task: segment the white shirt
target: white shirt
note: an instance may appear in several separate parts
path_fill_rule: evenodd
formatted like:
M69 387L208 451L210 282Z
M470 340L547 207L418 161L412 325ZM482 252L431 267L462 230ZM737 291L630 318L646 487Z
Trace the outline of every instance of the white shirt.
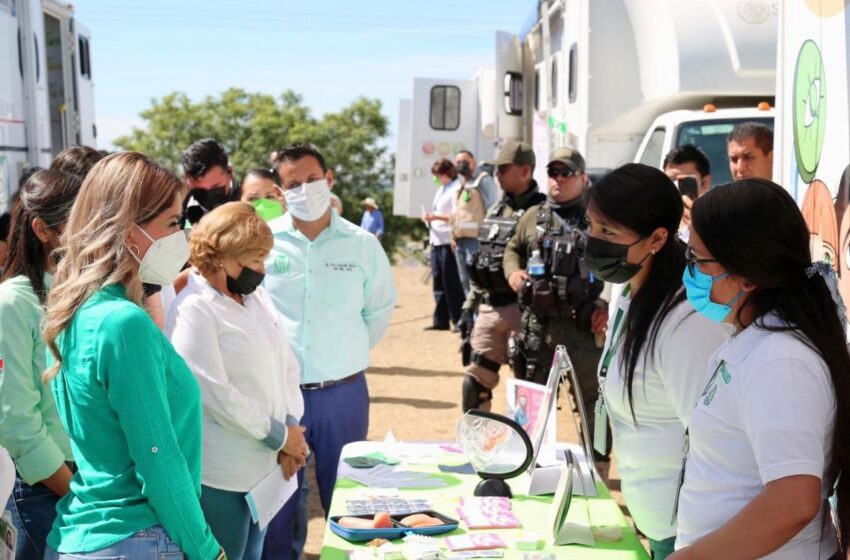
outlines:
M637 362L632 385L636 425L629 403L624 370L621 335L631 302L631 297L620 294L609 317L609 325L603 357L614 342L613 326L620 309L624 310L617 337L620 341L604 382L600 380L610 419L623 495L636 524L650 539L661 540L676 536L676 528L672 521L683 458L683 437L689 418L705 382L705 369L712 354L732 334L732 328L712 321L696 313L690 303L683 301L670 310L660 325L653 354L645 361L649 347L649 337L645 343Z
M707 384L692 415L689 429L690 449L679 503L677 549L690 545L706 534L719 528L760 494L767 483L792 475L810 475L822 479L821 490L824 501L833 482L826 472L830 462L836 403L829 371L821 357L790 333L769 331L750 326L723 345L709 363ZM823 515L828 515L825 504L814 520L777 551L765 557L773 560L828 559L836 552L834 527L828 518L821 536ZM764 320L771 327L781 323L775 315Z
M276 467L278 449L272 449L264 440L269 437L275 423L284 424L288 415L300 420L303 413L303 401L299 386L299 368L283 330L283 320L262 287L244 298L243 307L211 286L200 274L192 273L187 285L171 306L166 323L166 333L179 354L184 358L200 385L204 412L203 425L202 479L204 485L228 491L247 492Z
M435 194L432 207L434 213L450 216L453 212L455 192L460 188L460 181L457 177L456 179L439 188ZM430 221L429 236L430 244L434 246L448 245L451 241L451 227L449 222L438 220Z

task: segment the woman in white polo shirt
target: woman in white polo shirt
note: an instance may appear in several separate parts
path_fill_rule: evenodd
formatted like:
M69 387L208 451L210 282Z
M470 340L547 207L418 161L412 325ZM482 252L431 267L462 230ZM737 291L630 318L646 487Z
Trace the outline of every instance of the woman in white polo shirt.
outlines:
M732 331L697 314L685 298L681 277L685 267L684 245L676 237L684 206L677 188L661 170L639 164L628 164L608 174L587 191L589 231L585 257L589 270L602 280L623 285L614 309L609 311L609 326L599 374L602 397L597 405L596 426L606 426L604 415L609 415L624 498L639 529L648 537L654 559L662 560L672 553L677 531L673 520L683 456L682 441L689 415L703 386L706 365L710 356ZM594 443L600 452L606 452L605 431L599 431Z
M282 319L260 284L264 276L264 261L273 245L271 231L250 203L232 202L221 206L209 213L192 229L190 237L190 262L198 269L189 276L188 284L172 305L166 322L166 331L175 348L186 361L200 384L204 413L201 505L212 532L230 559L260 560L265 533L253 521L244 495L272 471L282 467L285 477L290 478L305 463L307 450L302 428L297 425L304 409L299 383L299 367L284 335Z
M845 312L836 291L834 269L825 263L811 264L810 233L794 200L784 189L768 180L749 179L714 189L694 202L688 265L684 279L690 301L698 311L713 320L733 325L737 333L716 352L709 364L705 387L689 422L690 447L679 501L677 551L670 559L723 558L768 558L772 560L845 558L850 537L850 473L840 474L850 463L850 362L843 325ZM827 500L837 479L837 519L842 534L840 551Z

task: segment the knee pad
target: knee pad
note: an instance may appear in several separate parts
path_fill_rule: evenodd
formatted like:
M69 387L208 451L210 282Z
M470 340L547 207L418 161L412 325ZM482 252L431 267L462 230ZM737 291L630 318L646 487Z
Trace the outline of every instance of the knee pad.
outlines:
M465 375L463 384L462 395L462 408L464 413L472 409L479 409L482 404L490 402L493 396L492 390L485 387L475 379L469 375Z

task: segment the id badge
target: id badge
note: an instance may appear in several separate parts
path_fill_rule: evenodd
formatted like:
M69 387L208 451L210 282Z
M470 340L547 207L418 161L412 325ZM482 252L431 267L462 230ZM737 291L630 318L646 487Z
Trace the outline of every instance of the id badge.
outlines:
M593 446L595 451L602 455L607 455L608 419L607 408L604 402L604 398L600 395L597 400L594 412L594 423Z

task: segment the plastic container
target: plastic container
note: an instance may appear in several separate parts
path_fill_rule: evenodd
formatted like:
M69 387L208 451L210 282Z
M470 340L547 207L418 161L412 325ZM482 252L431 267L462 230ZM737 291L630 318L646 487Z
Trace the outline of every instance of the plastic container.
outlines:
M545 276L545 264L540 255L540 250L533 250L532 255L527 264L527 268L529 276L536 278Z
M329 523L330 529L340 537L351 542L366 542L378 538L390 540L400 539L408 534L435 535L449 532L457 529L459 521L432 510L409 513L391 515L392 528L358 529L342 527L337 523L341 517L353 517L365 519L374 519L372 514L346 516L335 516L330 518ZM418 513L422 513L442 520L445 524L436 526L413 528L402 525L400 520Z

